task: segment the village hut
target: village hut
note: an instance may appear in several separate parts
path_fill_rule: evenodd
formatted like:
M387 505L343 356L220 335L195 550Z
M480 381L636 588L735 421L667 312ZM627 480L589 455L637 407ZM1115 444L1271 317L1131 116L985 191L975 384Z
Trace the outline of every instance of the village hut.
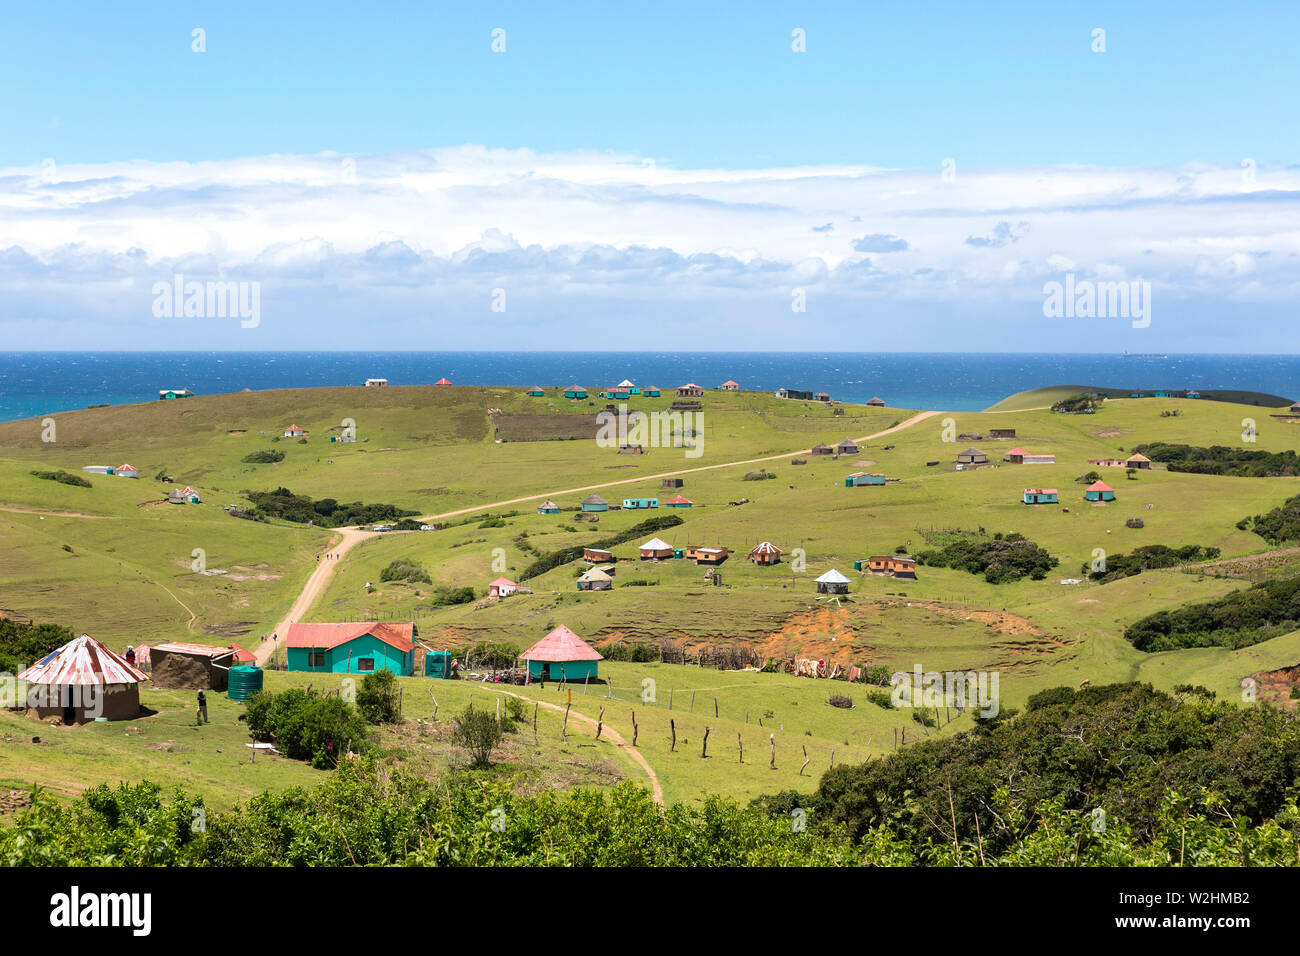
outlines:
M719 390L734 391L739 389L739 384L733 380L728 380L719 386Z
M640 559L645 560L659 560L673 558L674 547L656 536L639 547Z
M816 455L830 455L834 453L834 449L830 446L824 443L821 443L811 448L811 454Z
M970 465L984 465L988 464L988 457L986 453L972 446L958 453L956 462L965 466Z
M1058 489L1054 488L1027 488L1023 490L1022 500L1024 504L1054 504L1059 503Z
M581 575L576 582L579 590L584 591L607 590L612 589L612 579L610 575L600 568L590 568Z
M488 586L489 598L504 598L520 590L520 585L513 581L503 576L490 582Z
M1089 501L1099 501L1103 502L1115 500L1115 490L1107 484L1101 481L1096 481L1085 490L1085 499Z
M1125 466L1129 468L1149 470L1152 466L1151 459L1139 453L1136 453L1125 460Z
M292 438L302 437L305 433L304 429L301 428L294 423L283 430L283 437Z
M520 656L526 662L529 680L584 680L598 677L598 663L604 657L589 644L564 625L559 625Z
M677 388L677 396L683 398L695 398L702 397L704 393L704 389L700 386L693 383L689 383Z
M850 580L836 569L832 569L815 579L818 593L833 594L848 594Z
M617 560L612 552L608 550L588 547L584 548L583 559L588 562L593 563L599 563L612 562Z
M689 508L693 505L692 501L679 494L664 502L665 507L674 508Z
M537 512L539 514L551 514L558 513L560 509L558 505L552 499L547 499L538 507Z
M580 386L574 385L567 388L564 392L564 397L571 400L584 399L588 397L588 393L586 389Z
M604 512L608 510L609 506L607 501L598 495L593 493L583 500L581 507L582 512Z
M866 405L874 407L885 407L886 404L884 400L878 397L874 397L865 403Z
M228 684L228 670L235 662L236 653L234 649L178 642L170 642L153 646L150 650L151 676L155 686L168 689L184 689L225 691Z
M150 679L146 674L119 654L87 634L82 634L19 673L16 678L27 683L27 714L42 719L59 719L66 725L88 722L100 717L110 720L131 719L140 715L139 682Z
M764 566L779 564L783 551L769 541L763 541L749 552L748 560L757 565Z
M989 437L992 439L1010 439L1016 437L1016 428L991 428L989 431Z
M433 383L437 386L450 386L454 383L444 377Z
M834 447L837 454L846 455L855 455L859 453L859 447L856 442L846 438Z

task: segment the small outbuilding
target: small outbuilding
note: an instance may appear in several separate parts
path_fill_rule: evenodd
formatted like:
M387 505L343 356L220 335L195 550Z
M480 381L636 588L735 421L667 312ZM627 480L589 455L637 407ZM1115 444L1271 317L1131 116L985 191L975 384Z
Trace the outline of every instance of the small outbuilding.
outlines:
M1149 470L1152 466L1152 460L1139 453L1135 453L1123 462L1127 468Z
M739 389L739 384L733 380L728 380L719 386L719 390L734 391Z
M1011 439L1016 437L1016 428L991 428L989 431L989 437L992 439Z
M1059 503L1058 489L1054 488L1027 488L1023 490L1022 501L1025 504L1055 504Z
M503 576L490 582L488 586L488 593L490 598L504 598L520 590L520 586L515 582Z
M598 663L604 657L589 644L564 625L559 625L520 656L527 662L528 680L557 680L564 681L585 680L598 677Z
M550 499L548 499L538 506L537 513L540 514L553 514L558 513L560 509L557 503Z
M885 486L887 478L884 474L874 473L858 472L850 475L845 478L845 487L873 486Z
M859 447L857 443L847 438L835 446L835 453L842 455L855 455L859 453Z
M580 591L610 590L612 586L612 577L600 568L590 568L577 578L577 586Z
M679 494L664 502L665 507L674 508L689 508L693 506L692 501Z
M988 464L988 457L986 453L972 446L958 453L956 460L958 464L965 466L978 466Z
M534 386L527 391L527 395L530 397L543 397L545 393L543 389L539 386Z
M150 648L151 676L155 686L167 689L184 689L224 691L228 685L229 668L237 662L235 649L178 642L158 644Z
M292 438L297 438L305 435L305 430L294 424L285 428L283 432L283 437Z
M704 396L704 388L693 383L689 383L677 388L677 396L684 398L697 398Z
M866 405L874 407L885 407L886 405L885 401L878 397L874 397L865 402Z
M607 549L589 548L584 548L583 557L584 560L591 563L600 563L613 562L617 560L612 552Z
M631 498L623 500L622 507L626 510L637 510L658 509L659 505L659 501L657 497L649 497L645 498Z

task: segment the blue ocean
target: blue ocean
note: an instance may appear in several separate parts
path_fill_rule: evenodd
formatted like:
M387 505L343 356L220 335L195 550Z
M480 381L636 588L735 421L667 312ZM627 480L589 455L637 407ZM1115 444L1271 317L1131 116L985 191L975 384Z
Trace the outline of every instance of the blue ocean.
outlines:
M1242 389L1269 393L1293 400L1300 398L1300 355L1193 355L872 353L832 352L769 353L765 352L474 352L0 352L0 421L27 418L104 403L117 404L157 400L158 390L187 388L200 395L278 388L361 385L370 377L386 377L391 385L431 384L444 376L457 385L566 386L604 387L625 380L668 388L691 382L710 388L732 379L745 389L772 390L782 387L828 392L836 399L860 402L877 395L894 407L977 412L1016 392L1035 387L1070 384L1139 389Z

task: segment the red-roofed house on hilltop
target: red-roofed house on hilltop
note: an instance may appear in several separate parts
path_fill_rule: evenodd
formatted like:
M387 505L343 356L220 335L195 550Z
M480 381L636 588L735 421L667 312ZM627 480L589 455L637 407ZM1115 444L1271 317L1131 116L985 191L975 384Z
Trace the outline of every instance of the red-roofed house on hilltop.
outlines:
M359 622L355 623L291 623L285 642L287 653L287 669L291 671L346 673L368 673L387 668L398 676L412 676L414 667L414 644L415 630L413 622Z
M443 377L433 384L436 386L451 386L453 383L449 380L447 378Z
M145 673L116 652L85 633L48 654L16 677L27 684L27 714L42 719L57 718L67 725L92 721L98 717L114 720L132 719L140 715L138 684L149 679Z
M522 654L521 659L527 662L529 680L584 680L598 677L598 662L603 659L602 655L566 626L560 625Z
M303 437L306 431L295 424L292 424L284 429L282 437L293 438Z
M739 384L733 380L728 380L720 385L718 389L730 391L739 390Z
M504 598L514 593L521 591L529 594L529 588L523 588L517 583L503 576L489 583L488 587L489 593L489 597L496 598Z

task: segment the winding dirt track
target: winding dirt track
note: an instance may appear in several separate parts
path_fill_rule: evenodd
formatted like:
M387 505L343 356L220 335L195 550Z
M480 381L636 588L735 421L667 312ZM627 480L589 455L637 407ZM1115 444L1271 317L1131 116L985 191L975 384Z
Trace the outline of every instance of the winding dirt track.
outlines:
M302 620L314 603L326 589L344 555L362 540L375 536L376 532L363 531L354 527L336 528L342 540L332 542L285 617L274 627L273 636L286 635L291 624ZM546 498L577 493L736 466L767 462L810 453L810 448L757 458L731 461L578 487L551 491L510 499L480 504L418 519L425 522ZM893 427L854 440L863 443L901 431L941 413L937 411L922 411ZM262 640L254 652L259 664L264 665L269 661L278 641ZM648 764L629 746L625 744L645 768L653 776Z
M656 773L644 756L618 733L608 726L603 726L601 732L602 736L626 752L647 774L651 787L653 800L660 806L664 805L663 789ZM497 688L500 693L526 701L537 703L554 711L563 713L565 707ZM597 720L570 708L570 718L581 721L595 730L598 725Z

